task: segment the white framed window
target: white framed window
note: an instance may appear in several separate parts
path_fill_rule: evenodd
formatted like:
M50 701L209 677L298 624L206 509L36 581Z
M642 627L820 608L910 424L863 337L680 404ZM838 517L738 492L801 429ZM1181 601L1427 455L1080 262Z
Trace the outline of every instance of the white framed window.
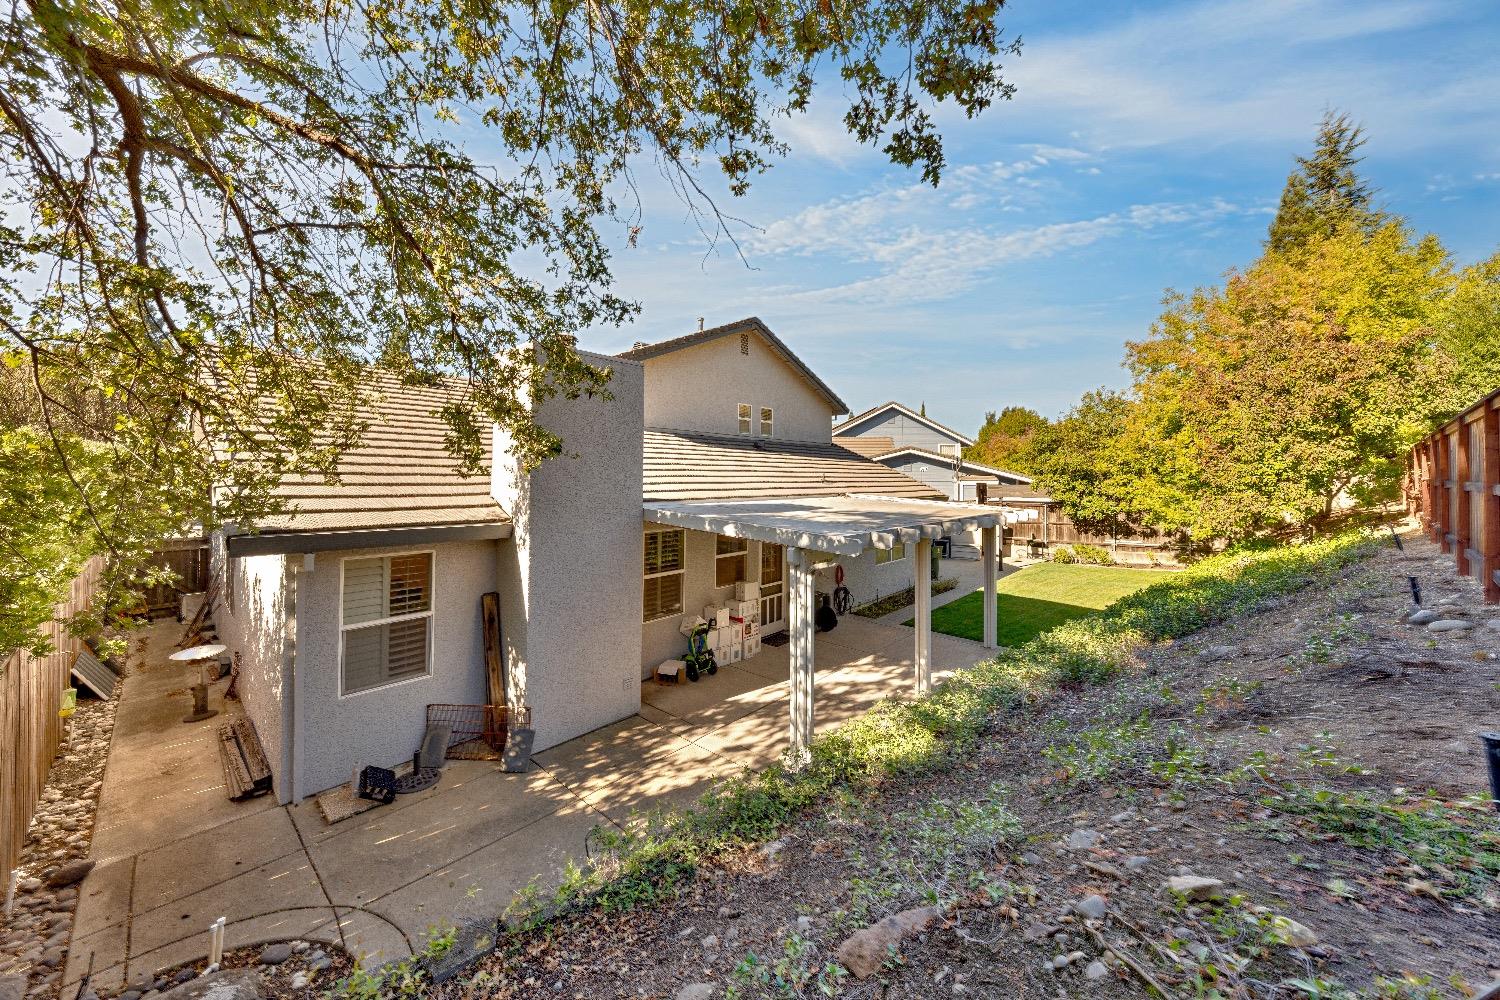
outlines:
M887 549L875 549L875 561L877 565L905 560L907 554L905 543L897 543L894 547Z
M718 535L716 539L715 570L715 587L724 588L747 580L749 543L747 539Z
M751 434L752 429L752 408L750 404L746 403L742 403L738 405L738 433L745 435Z
M773 436L774 420L774 413L772 407L762 406L760 410L759 432L760 436L767 437Z
M685 556L685 530L676 528L647 528L644 535L643 579L643 622L682 614Z
M432 588L434 555L431 551L396 555L348 558L342 561L340 610L341 614L341 693L347 696L430 673L432 648Z
M958 453L958 445L949 443L951 444L939 444L939 453L944 456L956 457Z

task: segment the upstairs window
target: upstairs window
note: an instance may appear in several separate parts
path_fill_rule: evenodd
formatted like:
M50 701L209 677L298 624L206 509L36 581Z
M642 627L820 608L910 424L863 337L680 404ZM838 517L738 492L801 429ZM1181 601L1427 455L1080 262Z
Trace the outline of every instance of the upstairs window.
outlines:
M752 408L750 404L746 403L741 403L738 407L738 432L743 435L749 435L752 430Z
M433 553L347 559L342 562L341 635L342 694L352 694L430 673L431 658Z
M644 538L643 593L643 622L682 614L685 535L684 529L647 529Z
M747 580L748 558L749 543L747 539L718 535L716 539L715 574L715 586L719 588L729 587Z
M760 426L759 430L760 436L767 437L773 436L774 420L774 415L772 407L760 407Z

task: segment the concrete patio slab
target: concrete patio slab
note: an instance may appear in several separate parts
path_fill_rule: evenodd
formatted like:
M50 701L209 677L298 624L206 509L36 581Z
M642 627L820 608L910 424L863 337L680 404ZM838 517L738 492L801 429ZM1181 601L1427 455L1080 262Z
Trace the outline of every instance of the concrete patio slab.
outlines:
M643 685L640 714L539 754L527 774L505 773L492 761L450 761L438 785L330 826L313 800L283 808L268 798L232 804L225 795L212 733L221 716L197 728L179 723L186 706L185 670L161 665L172 646L153 632L155 664L127 679L105 779L93 856L101 862L83 883L76 935L64 978L75 983L93 953L95 975L103 985L117 985L138 971L150 973L206 954L208 924L225 915L230 948L292 937L335 943L377 962L403 957L422 947L430 928L464 920L497 918L532 878L551 888L567 861L585 858L588 833L600 824L626 825L643 810L690 800L722 778L778 760L788 740L788 650L773 646L696 684ZM816 731L823 732L888 697L909 697L913 692L912 632L862 619L844 618L839 628L816 639ZM935 670L968 665L988 654L976 643L934 636Z
M568 791L544 771L536 770L526 774L507 774L497 770L461 789L452 789L432 795L423 806L391 811L377 809L338 826L353 824L348 830L306 847L330 898L339 905L360 906L443 868L451 861L558 811L570 798Z
M367 910L338 907L333 922L318 927L317 934L336 934L342 938L344 948L352 954L358 962L367 967L403 959L414 953L412 943L400 928L381 915Z

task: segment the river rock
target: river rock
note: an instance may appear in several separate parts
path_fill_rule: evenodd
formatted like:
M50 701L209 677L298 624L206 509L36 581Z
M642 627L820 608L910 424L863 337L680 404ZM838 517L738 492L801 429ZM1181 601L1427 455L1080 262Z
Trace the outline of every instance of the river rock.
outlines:
M279 965L285 962L291 957L293 949L291 944L286 942L278 942L267 945L262 951L258 960L263 965Z
M47 877L46 882L49 887L56 888L61 888L72 885L80 881L90 873L96 864L93 860L80 859L63 864L56 869Z
M1091 894L1075 904L1073 908L1076 914L1088 920L1097 920L1103 918L1109 905L1103 896L1096 894Z
M715 987L708 983L699 982L685 985L675 994L675 1000L712 1000L716 993Z
M1431 608L1425 608L1416 610L1407 616L1406 620L1409 624L1418 625L1425 625L1441 618L1441 613Z
M1066 847L1071 850L1087 850L1098 846L1103 837L1098 831L1090 829L1076 829L1070 833L1065 842Z
M1463 631L1475 628L1475 623L1464 619L1440 619L1427 624L1427 631L1434 633L1439 633Z

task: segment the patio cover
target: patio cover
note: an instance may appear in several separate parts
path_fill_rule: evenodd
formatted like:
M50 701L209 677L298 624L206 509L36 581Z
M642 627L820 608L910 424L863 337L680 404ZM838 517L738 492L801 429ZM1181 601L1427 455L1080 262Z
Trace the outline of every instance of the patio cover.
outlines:
M644 518L652 522L839 555L856 555L870 548L889 549L899 544L935 539L960 531L995 527L1002 519L1001 511L972 504L908 499L864 494L845 494L832 496L779 499L686 501L679 502L645 501Z

